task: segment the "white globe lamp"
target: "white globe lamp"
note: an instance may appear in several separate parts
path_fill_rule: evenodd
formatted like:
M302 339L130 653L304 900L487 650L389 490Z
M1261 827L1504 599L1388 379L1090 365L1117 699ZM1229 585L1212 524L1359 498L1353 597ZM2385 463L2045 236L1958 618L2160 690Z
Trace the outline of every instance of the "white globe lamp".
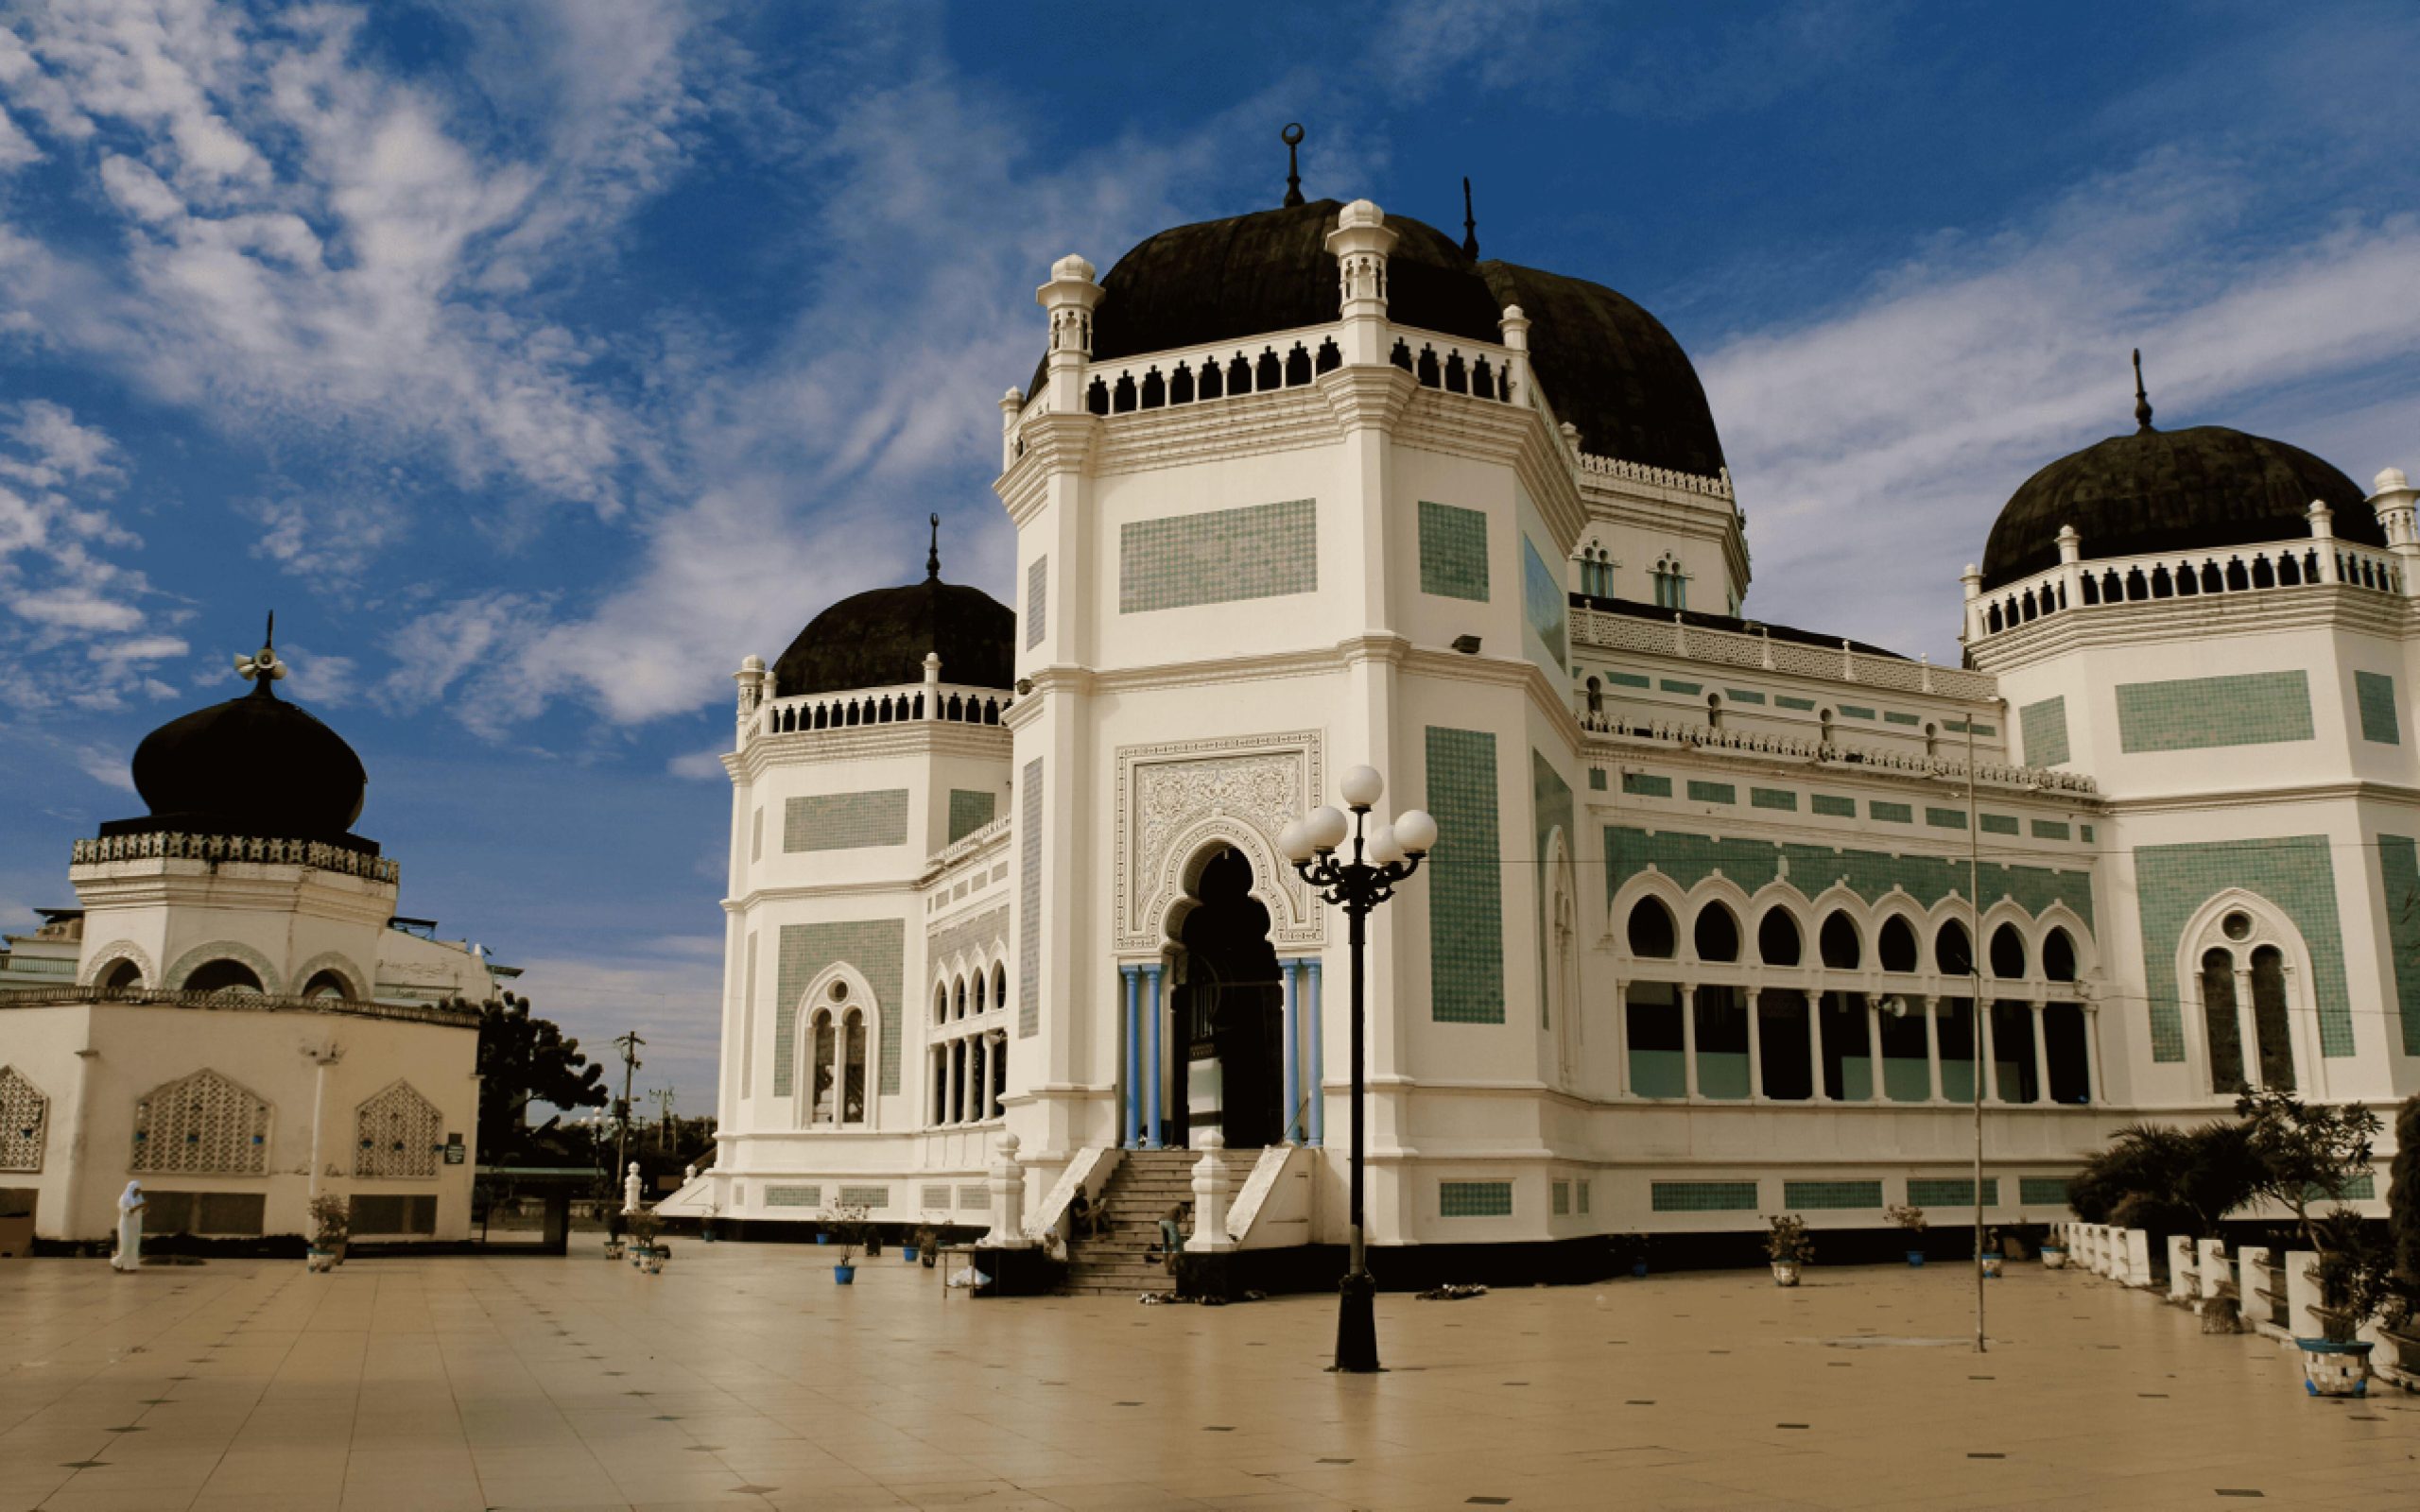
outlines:
M1334 806L1323 805L1311 813L1304 822L1314 851L1320 853L1333 852L1343 841L1349 833L1349 823L1344 814Z
M1297 818L1287 823L1281 832L1277 841L1279 850L1288 862L1299 865L1309 862L1316 853L1305 819Z
M1404 854L1416 857L1425 855L1433 850L1438 838L1438 827L1435 820L1425 811L1414 809L1398 816L1392 826L1392 838Z
M1382 777L1374 767L1363 765L1351 767L1341 775L1339 790L1348 805L1357 812L1365 812L1374 806L1383 795L1384 785Z
M1404 852L1391 825L1382 822L1374 826L1369 833L1367 838L1367 855L1373 863L1382 867L1392 865L1404 859Z

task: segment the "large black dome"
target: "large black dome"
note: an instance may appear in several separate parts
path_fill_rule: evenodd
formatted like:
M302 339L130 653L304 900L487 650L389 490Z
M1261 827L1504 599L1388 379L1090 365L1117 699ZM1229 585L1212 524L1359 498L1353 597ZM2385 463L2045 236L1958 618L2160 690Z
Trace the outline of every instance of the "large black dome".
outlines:
M2003 508L1990 533L1980 571L1988 590L2057 565L2060 527L2075 526L2083 557L2093 559L2246 545L2308 536L2309 504L2324 501L2334 511L2333 531L2342 539L2383 548L2384 534L2361 490L2336 467L2292 445L2215 425L2163 432L2146 426L2134 434L2113 437L2046 466L2022 484Z
M185 833L343 841L364 806L368 778L359 757L340 736L307 712L276 696L270 678L263 676L249 695L184 714L152 731L138 745L132 760L132 777L151 817L103 826L105 833L114 830L172 829Z
M1013 682L1015 613L975 587L943 583L936 574L919 584L865 592L836 603L816 616L774 663L774 694L781 697L923 682L925 655L939 653L942 679L951 684L1005 689Z
M1659 322L1633 301L1592 283L1501 262L1475 260L1443 232L1405 215L1388 215L1385 222L1399 237L1388 259L1389 318L1393 322L1474 341L1499 342L1501 310L1517 302L1531 320L1531 359L1559 419L1579 428L1587 452L1696 474L1713 475L1725 462L1703 387L1680 345ZM1131 249L1100 280L1103 295L1094 320L1094 358L1103 361L1332 322L1339 315L1338 260L1324 246L1342 204L1322 200L1165 230Z

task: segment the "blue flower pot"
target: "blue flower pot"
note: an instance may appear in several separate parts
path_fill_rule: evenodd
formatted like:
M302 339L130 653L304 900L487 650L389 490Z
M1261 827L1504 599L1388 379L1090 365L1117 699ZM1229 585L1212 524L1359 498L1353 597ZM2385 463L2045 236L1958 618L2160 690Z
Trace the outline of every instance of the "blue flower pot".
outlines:
M1907 1263L1911 1267L1920 1268L1924 1265L1926 1258L1925 1252L1920 1250L1910 1250L1906 1252Z
M820 1231L815 1235L815 1242L819 1245L828 1245L830 1241L830 1234Z
M833 1274L837 1285L849 1285L853 1284L856 1267L851 1264L835 1265Z
M1649 1275L1649 1265L1647 1261L1642 1259L1633 1262L1631 1272L1634 1277L1643 1279Z
M912 1263L918 1260L918 1249L914 1246L910 1246L902 1247L903 1258L906 1263Z

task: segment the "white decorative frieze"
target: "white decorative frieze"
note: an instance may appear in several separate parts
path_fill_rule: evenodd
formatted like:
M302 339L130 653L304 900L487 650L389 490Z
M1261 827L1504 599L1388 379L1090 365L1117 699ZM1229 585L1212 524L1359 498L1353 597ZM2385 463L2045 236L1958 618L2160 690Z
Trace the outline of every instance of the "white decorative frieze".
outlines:
M1321 735L1301 731L1125 747L1118 751L1116 784L1116 887L1119 951L1139 953L1154 950L1166 939L1171 910L1187 897L1188 870L1213 845L1232 846L1244 853L1253 869L1253 892L1270 913L1272 944L1291 947L1324 943L1324 914L1276 850L1275 838L1288 821L1315 806L1323 781Z

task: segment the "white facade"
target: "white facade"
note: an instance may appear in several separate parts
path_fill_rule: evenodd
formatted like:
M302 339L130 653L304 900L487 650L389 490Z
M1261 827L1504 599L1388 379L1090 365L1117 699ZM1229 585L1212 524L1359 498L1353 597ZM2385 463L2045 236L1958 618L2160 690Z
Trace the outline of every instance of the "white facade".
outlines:
M1017 531L1016 692L955 688L930 664L925 684L794 698L752 657L738 676L718 1162L674 1207L770 1222L863 1204L879 1219L988 1223L994 1136L1016 1135L1032 1211L1115 1149L1224 1133L1228 1146L1317 1147L1258 1160L1229 1228L1246 1245L1280 1175L1308 1173L1307 1219L1285 1242L1340 1242L1350 1048L1343 916L1320 907L1277 856L1276 833L1358 763L1386 774L1384 813L1424 807L1443 829L1437 854L1374 918L1368 955L1370 1236L1376 1245L1535 1241L1627 1230L1746 1228L1785 1209L1824 1226L1879 1227L1884 1205L1970 1202L1974 1037L1984 1038L1988 1210L2000 1220L2063 1218L2066 1174L2131 1118L2221 1110L2200 963L2223 944L2236 963L2241 1036L2313 1094L2384 1103L2420 1085L2419 902L2394 901L2420 823L2409 713L2394 745L2365 737L2351 672L2415 678L2404 546L2392 588L2325 581L2197 598L1996 610L1969 585L1970 669L1939 668L1796 632L1691 624L1671 608L1725 614L1745 598L1749 561L1731 484L1583 452L1529 362L1530 319L1509 307L1493 343L1391 324L1385 218L1361 201L1336 219L1340 315L1331 324L1096 363L1092 265L1063 258L1038 293L1051 330L1043 387L1004 398L1000 496ZM2119 739L2117 687L2281 668L2304 670L2315 729L2262 750L2181 740L2154 757ZM1261 354L1274 381L1176 404L1171 373ZM2064 698L2063 750L2041 705Z

